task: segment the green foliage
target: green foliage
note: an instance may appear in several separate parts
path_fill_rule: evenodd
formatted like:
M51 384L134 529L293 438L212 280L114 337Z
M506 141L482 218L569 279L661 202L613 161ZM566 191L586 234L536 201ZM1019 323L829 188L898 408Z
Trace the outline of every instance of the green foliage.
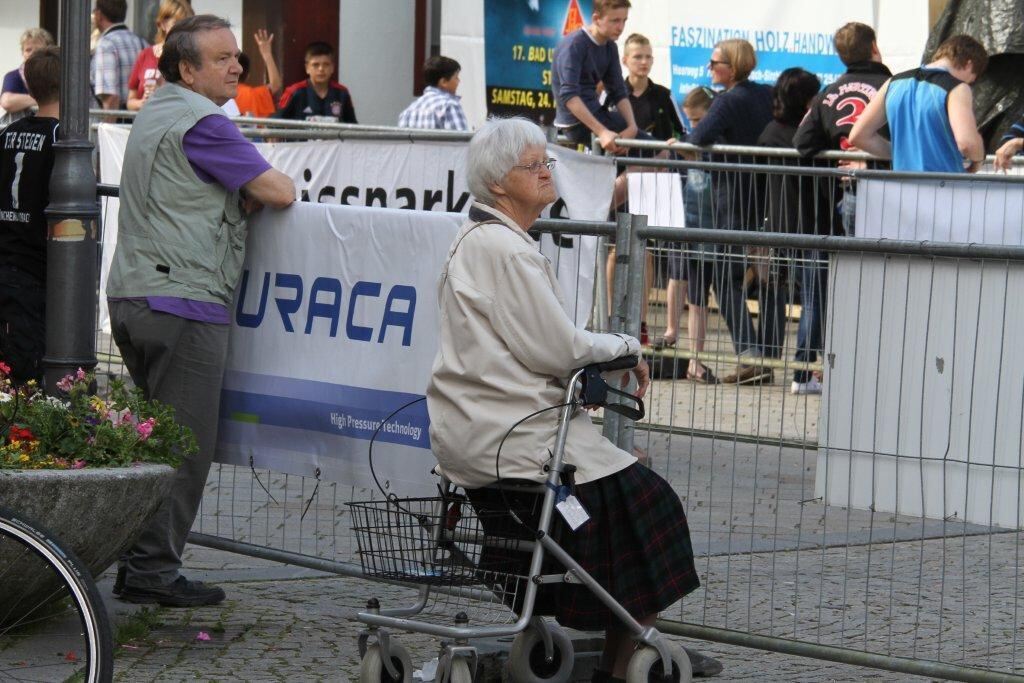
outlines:
M62 398L47 396L32 382L15 387L8 376L9 368L0 362L0 469L77 469L85 467L123 467L138 463L166 464L176 467L182 459L196 452L197 446L191 430L175 423L173 407L144 399L140 390L126 388L122 381L112 381L109 398L104 399L91 393L94 377L80 369L57 383L63 394Z

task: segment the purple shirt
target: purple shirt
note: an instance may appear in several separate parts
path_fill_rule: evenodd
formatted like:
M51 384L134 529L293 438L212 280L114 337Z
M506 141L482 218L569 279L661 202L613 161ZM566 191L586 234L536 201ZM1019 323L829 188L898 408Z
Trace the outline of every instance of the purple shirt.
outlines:
M245 139L235 124L224 115L210 115L197 122L183 137L183 150L193 169L202 181L208 183L217 182L230 191L236 191L271 167L269 163L261 156L252 143ZM221 304L164 296L153 296L145 298L151 310L166 313L194 321L215 324L230 324L229 310Z
M196 123L183 137L183 150L198 177L206 183L218 182L229 191L237 191L247 183L271 168L270 164L261 156L252 143L243 136L236 125L225 115L208 115Z
M16 94L29 94L26 85L24 81L19 67L5 74L0 92L5 93L9 92Z

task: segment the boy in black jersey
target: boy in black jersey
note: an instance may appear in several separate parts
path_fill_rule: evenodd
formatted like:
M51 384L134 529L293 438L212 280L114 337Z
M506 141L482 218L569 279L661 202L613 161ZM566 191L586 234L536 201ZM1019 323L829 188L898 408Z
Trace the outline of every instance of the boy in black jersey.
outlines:
M335 70L334 51L329 44L322 42L314 42L307 47L305 58L305 68L308 78L288 86L280 97L276 117L285 119L356 124L357 122L350 92L346 87L333 79Z
M11 366L14 382L42 379L41 361L45 348L45 304L47 223L44 212L48 204L48 188L54 160L53 144L56 140L59 114L60 58L58 48L48 47L34 52L25 64L25 82L30 93L39 105L38 114L16 121L0 132L0 359Z

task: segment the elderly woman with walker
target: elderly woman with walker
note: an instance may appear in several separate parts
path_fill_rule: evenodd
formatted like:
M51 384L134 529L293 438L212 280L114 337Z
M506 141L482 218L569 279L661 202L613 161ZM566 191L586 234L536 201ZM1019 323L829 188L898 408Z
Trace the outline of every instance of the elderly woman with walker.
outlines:
M621 334L596 334L577 328L566 314L554 270L527 232L545 208L556 199L552 170L555 160L548 158L544 135L536 125L523 119L489 120L474 136L469 146L467 170L469 188L476 199L448 257L438 292L441 312L440 346L427 392L432 446L444 477L465 488L476 508L504 505L508 495L486 488L501 480L546 482L559 425L557 411L541 412L509 432L511 425L525 416L563 403L567 379L573 369L640 353L639 340ZM556 541L643 627L650 627L659 613L699 586L686 519L680 500L666 481L605 439L584 410L576 410L570 421L561 461L574 469L573 495L589 519L574 531L557 515L551 533ZM607 632L601 665L593 680L623 679L636 648L635 634L584 585L561 586L548 606L563 626ZM634 395L642 398L649 385L647 364L641 359L631 372L639 383Z
M653 627L658 614L700 586L683 506L669 483L603 437L585 409L601 405L639 420L650 377L636 338L622 334L597 334L578 328L566 314L555 271L527 232L556 195L545 137L535 123L515 118L489 120L473 136L467 154L467 178L475 203L450 249L439 281L439 347L426 393L431 443L442 476L441 497L350 503L364 570L368 575L421 584L420 599L414 607L384 610L375 598L357 618L370 627L360 635L361 681L410 680L410 657L387 632L390 627L445 638L436 679L442 683L472 680L477 658L471 639L516 634L509 657L509 678L515 683L570 681L573 667L572 643L563 631L540 617L553 615L562 627L605 631L604 651L592 681L690 681L692 673L689 654ZM627 369L638 385L632 395L609 387L601 378L602 370ZM639 408L605 403L609 391L632 399ZM511 619L487 622L488 606L508 613ZM443 592L440 611L431 613L430 596ZM456 597L470 595L464 606Z

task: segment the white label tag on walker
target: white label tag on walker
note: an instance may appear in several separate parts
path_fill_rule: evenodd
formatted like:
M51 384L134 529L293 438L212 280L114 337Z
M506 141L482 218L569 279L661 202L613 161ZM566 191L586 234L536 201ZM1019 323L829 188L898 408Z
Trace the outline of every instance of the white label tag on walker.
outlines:
M573 532L579 528L590 519L589 515L583 507L579 500L573 495L568 495L564 500L556 504L556 508Z

